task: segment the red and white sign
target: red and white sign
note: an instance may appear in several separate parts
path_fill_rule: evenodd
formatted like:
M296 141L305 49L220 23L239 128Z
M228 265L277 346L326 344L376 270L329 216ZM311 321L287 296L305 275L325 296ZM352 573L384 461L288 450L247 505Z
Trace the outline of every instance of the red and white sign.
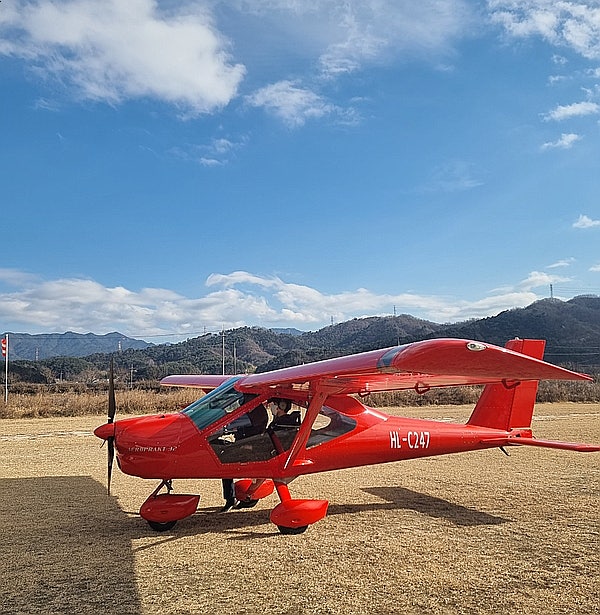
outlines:
M1 349L2 357L6 357L7 353L7 339L5 338L3 338L1 342Z

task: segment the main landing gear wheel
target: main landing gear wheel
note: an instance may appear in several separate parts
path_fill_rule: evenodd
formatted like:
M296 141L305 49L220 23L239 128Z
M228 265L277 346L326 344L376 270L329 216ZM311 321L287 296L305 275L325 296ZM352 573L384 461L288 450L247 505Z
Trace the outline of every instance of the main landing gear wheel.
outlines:
M277 525L278 528L281 534L286 535L298 535L303 533L308 529L308 525L296 527L289 527Z
M158 532L163 532L167 531L171 529L176 525L177 521L160 522L152 521L147 521L148 525L154 530Z

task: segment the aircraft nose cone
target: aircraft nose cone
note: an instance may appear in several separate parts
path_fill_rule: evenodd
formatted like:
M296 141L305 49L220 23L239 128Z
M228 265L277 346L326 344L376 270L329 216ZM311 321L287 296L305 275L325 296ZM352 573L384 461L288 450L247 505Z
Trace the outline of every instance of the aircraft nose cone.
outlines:
M107 423L98 427L94 430L94 434L99 438L105 440L111 437L114 437L115 433L115 423Z

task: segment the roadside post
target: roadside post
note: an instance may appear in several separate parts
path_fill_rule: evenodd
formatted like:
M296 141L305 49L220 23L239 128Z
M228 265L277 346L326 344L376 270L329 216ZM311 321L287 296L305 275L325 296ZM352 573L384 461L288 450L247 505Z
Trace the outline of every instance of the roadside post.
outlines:
M5 404L8 404L8 377L9 355L9 335L7 332L4 337L1 341L1 352L2 356L5 360Z

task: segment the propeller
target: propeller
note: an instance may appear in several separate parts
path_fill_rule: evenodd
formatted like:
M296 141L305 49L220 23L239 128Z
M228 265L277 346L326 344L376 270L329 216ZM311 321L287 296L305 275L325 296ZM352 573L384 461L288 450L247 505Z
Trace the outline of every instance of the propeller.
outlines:
M108 409L108 417L107 424L113 424L116 412L116 405L114 383L114 361L111 356L109 375ZM112 435L107 438L108 461L107 470L107 490L109 496L110 494L110 489L114 456L115 449L114 444L114 429L113 427Z
M94 430L94 434L99 438L107 442L108 458L107 487L108 495L110 495L110 489L112 474L112 470L115 453L115 439L116 423L114 422L116 411L116 407L114 381L114 359L111 357L109 372L108 414L107 422Z

